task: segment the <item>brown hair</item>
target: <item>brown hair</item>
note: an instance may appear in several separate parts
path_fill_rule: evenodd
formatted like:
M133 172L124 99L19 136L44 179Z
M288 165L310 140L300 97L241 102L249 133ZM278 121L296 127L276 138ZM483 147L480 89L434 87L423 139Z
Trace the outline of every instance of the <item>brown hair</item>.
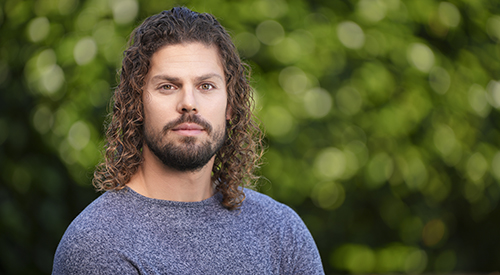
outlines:
M216 184L216 188L223 196L222 204L229 209L239 208L245 197L242 187L251 187L258 178L254 172L258 167L262 152L262 133L252 114L253 94L249 82L249 71L247 66L242 62L230 37L214 16L206 13L201 14L182 7L176 7L169 11L164 11L147 19L133 31L129 43L129 47L125 52L120 77L120 82L114 93L112 116L106 131L107 143L104 154L104 161L97 166L93 181L95 187L101 191L123 189L142 162L143 132L143 109L142 94L152 55L161 47L183 43L198 42L208 46L216 46L224 68L228 98L228 105L232 110L233 116L227 123L228 137L220 151L216 154L212 174L212 181Z

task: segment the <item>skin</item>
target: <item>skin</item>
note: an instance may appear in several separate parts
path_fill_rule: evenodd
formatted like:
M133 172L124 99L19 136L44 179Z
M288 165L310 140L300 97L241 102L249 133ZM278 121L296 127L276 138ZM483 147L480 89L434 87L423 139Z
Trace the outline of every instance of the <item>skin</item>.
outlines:
M213 129L223 129L227 120L231 119L231 111L227 104L226 82L223 67L216 48L212 46L208 47L200 43L191 43L166 46L158 50L151 58L151 66L147 76L143 94L144 114L145 118L144 127L156 131L161 131L166 124L177 119L185 113L193 114L210 123ZM140 194L151 198L175 201L189 202L200 201L211 197L214 192L211 180L211 173L214 161L214 157L201 169L191 172L181 172L166 166L144 144L143 153L144 161L127 185ZM179 146L185 146L182 140L186 137L194 137L196 145L208 140L212 142L212 137L199 125L192 123L184 123L165 133L162 142L172 142Z

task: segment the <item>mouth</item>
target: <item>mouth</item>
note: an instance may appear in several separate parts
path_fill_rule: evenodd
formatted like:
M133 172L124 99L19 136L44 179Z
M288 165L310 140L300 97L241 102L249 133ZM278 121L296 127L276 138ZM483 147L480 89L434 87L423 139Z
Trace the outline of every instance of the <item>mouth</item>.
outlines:
M194 136L200 134L206 130L201 126L197 124L193 123L182 123L172 128L172 131L178 134L188 136Z

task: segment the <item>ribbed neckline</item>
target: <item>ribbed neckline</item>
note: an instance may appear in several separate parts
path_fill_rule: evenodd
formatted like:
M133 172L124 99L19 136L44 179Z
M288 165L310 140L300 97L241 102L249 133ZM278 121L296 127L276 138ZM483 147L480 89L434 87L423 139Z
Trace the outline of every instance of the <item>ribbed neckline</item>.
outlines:
M174 201L158 199L147 197L138 193L134 190L127 186L119 192L126 196L129 196L134 199L147 203L160 205L172 207L193 208L201 208L206 206L219 205L222 200L222 195L218 192L211 197L202 201L190 202Z

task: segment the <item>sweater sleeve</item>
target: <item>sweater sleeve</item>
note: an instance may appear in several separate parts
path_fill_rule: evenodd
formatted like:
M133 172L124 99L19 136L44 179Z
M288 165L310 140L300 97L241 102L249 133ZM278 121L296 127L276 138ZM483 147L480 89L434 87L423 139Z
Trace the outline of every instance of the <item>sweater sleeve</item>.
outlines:
M311 275L319 274L317 275L325 274L324 271L318 249L310 232L302 220L296 212L287 207L289 212L287 224L284 234L284 245L283 243L284 259L283 274L305 274Z
M86 274L139 274L138 270L132 261L116 247L120 244L115 243L109 233L104 231L93 231L80 228L78 229L70 225L59 244L55 254L52 275L67 274L81 275Z

